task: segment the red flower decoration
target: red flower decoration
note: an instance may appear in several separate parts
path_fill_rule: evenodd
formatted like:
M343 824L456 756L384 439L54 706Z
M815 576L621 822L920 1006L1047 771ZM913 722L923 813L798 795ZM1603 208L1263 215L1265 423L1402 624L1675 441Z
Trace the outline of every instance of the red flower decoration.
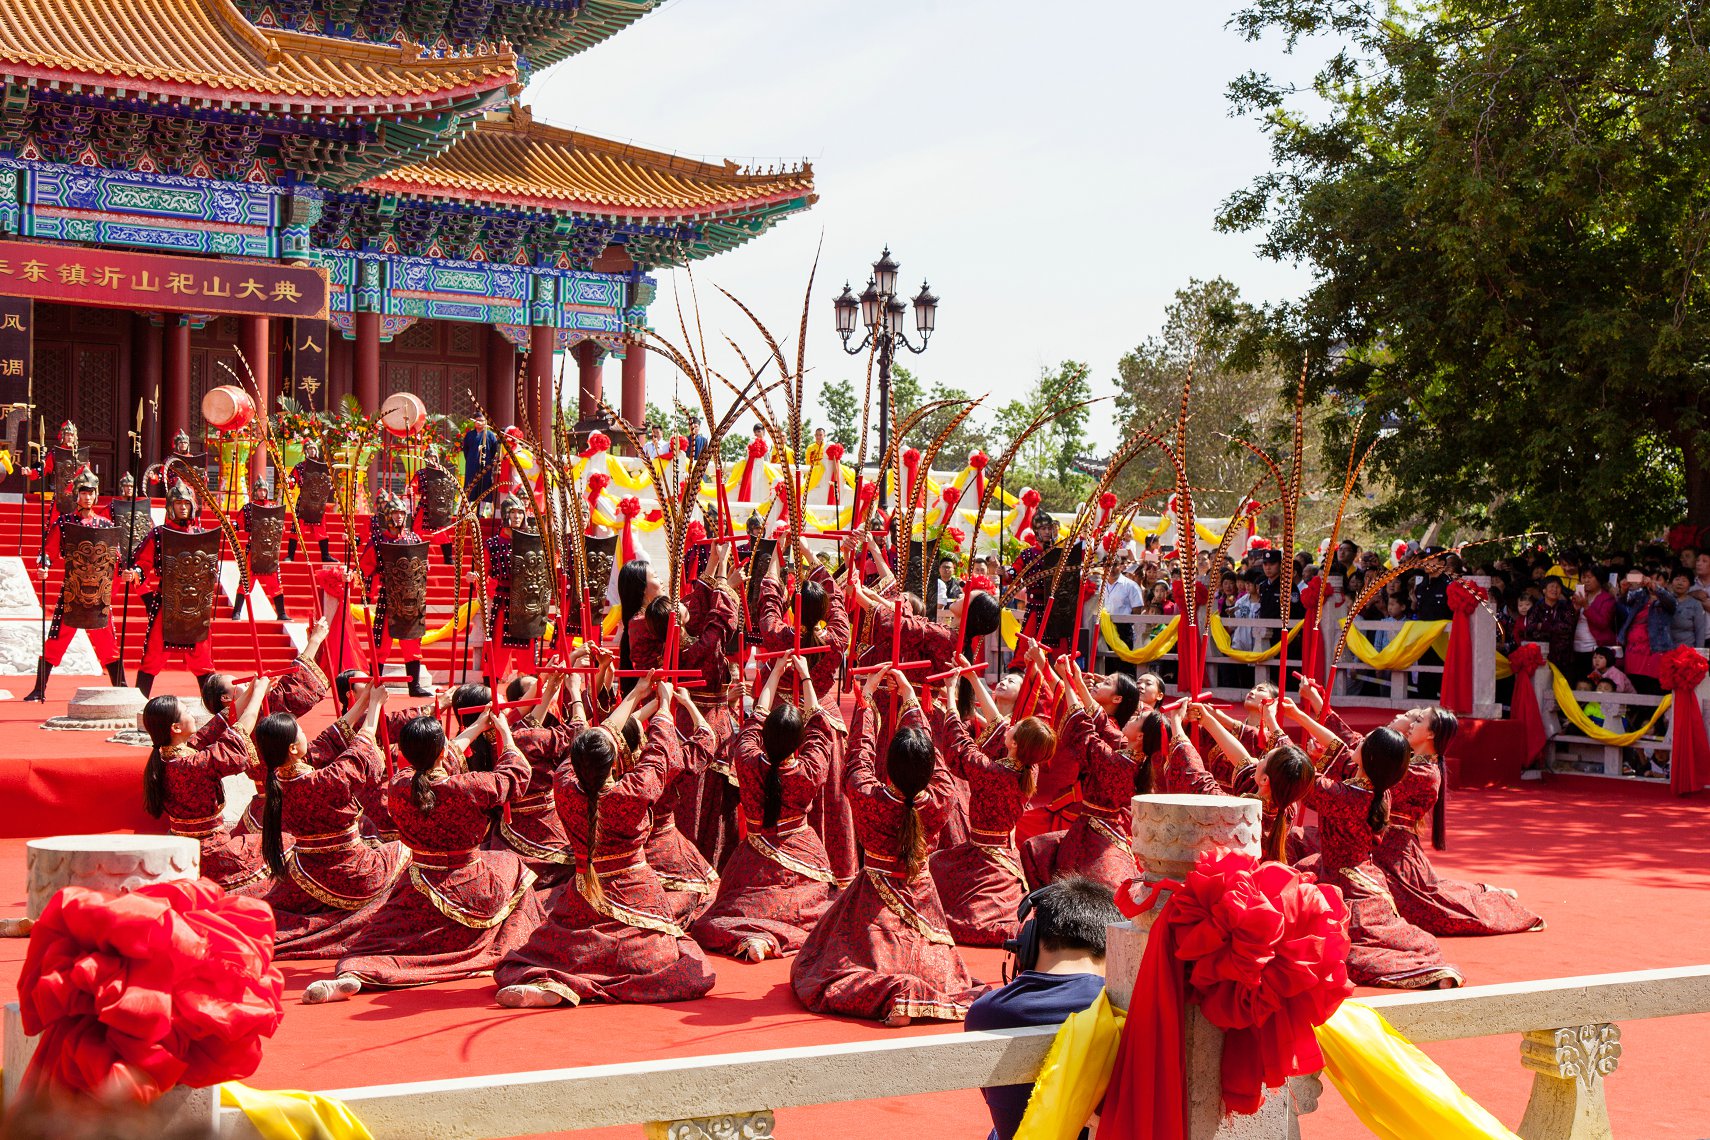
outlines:
M611 438L604 433L595 431L588 438L588 453L592 454L607 451L611 445Z
M970 597L974 594L979 592L996 593L996 585L990 577L985 575L975 575L966 580L965 587L965 594Z
M919 466L921 458L921 454L917 448L909 447L903 453L902 458L905 466L911 470Z
M1472 615L1488 598L1488 593L1476 583L1466 579L1456 579L1447 587L1447 602L1453 613L1464 616Z
M690 546L706 542L707 532L704 523L699 519L691 521L687 526L685 533L686 541Z
M877 498L878 491L878 487L877 483L863 483L859 489L858 502L864 504Z
M1099 497L1099 505L1102 510L1108 512L1114 509L1118 501L1118 497L1114 492L1106 491Z
M1235 1113L1257 1113L1267 1087L1281 1087L1289 1076L1317 1070L1324 1063L1311 1028L1328 1020L1351 991L1345 960L1349 951L1348 913L1339 889L1323 884L1283 863L1262 863L1251 855L1218 850L1203 856L1167 905L1159 921L1173 927L1177 959L1187 964L1188 993L1211 1022L1226 1032L1222 1078L1224 1106Z
M1662 656L1658 669L1658 679L1666 691L1673 693L1695 689L1710 671L1710 663L1691 647L1682 645L1675 647Z
M635 519L641 512L641 504L639 498L632 496L625 496L618 504L619 513L625 519Z
M1271 541L1267 538L1263 536L1256 536L1249 542L1249 549L1262 550L1266 550L1271 549L1272 545Z
M686 454L688 449L688 442L686 437L679 435L670 437L670 446L673 453L682 453Z
M591 497L596 497L605 491L612 481L610 475L605 472L595 472L589 476L587 483L589 493Z
M1537 644L1529 642L1522 642L1508 656L1508 662L1513 673L1519 677L1528 677L1544 664L1544 653Z
M985 469L989 462L989 457L981 451L976 450L969 455L968 460L968 466L977 471Z
M824 452L825 458L834 463L840 462L845 454L845 448L841 443L833 442L827 445Z
M1263 505L1257 501L1249 501L1245 504L1244 511L1245 515L1250 518L1256 518L1263 512Z
M179 1084L206 1087L251 1076L260 1064L262 1039L275 1033L282 1016L283 977L273 962L274 917L267 902L230 895L208 879L149 884L119 895L81 887L65 887L51 900L33 929L19 985L23 1029L42 1038L24 1080L32 1091L59 1089L102 1096L118 1090L145 1104Z
M1105 534L1101 540L1104 549L1108 552L1114 550L1120 540L1120 536L1114 531Z
M747 456L753 460L757 460L763 457L768 451L768 446L765 440L760 438L755 438L747 446Z
M950 539L953 544L959 546L966 540L966 534L962 529L953 526L946 529L944 533L946 537Z
M1021 499L1022 504L1029 508L1036 508L1041 501L1042 497L1039 491L1033 488L1027 488L1022 492Z

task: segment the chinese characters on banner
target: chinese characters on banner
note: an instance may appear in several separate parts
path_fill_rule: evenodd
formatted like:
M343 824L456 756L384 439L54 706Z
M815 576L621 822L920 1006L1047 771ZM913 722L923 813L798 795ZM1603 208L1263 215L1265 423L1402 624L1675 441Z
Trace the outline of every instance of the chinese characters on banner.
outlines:
M231 314L289 318L325 318L329 307L326 271L299 265L219 260L0 240L0 297L35 299L146 311Z
M0 296L0 404L20 404L27 401L32 357L32 327L33 303L30 299Z
M324 318L297 318L290 323L289 387L287 392L305 411L325 409L325 395L329 322Z

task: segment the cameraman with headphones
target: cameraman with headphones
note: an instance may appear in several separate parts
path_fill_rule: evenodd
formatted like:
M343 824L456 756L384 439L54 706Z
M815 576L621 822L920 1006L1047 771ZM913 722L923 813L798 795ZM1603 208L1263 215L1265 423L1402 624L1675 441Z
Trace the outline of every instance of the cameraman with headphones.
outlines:
M1057 1024L1092 1005L1104 988L1107 925L1123 921L1110 889L1085 877L1069 876L1040 888L1023 899L1017 914L1022 923L1018 937L1004 944L1014 958L1016 972L1007 984L976 999L967 1011L965 1029L982 1031ZM1024 1084L982 1089L994 1124L990 1140L1011 1140L1024 1115L1033 1086Z

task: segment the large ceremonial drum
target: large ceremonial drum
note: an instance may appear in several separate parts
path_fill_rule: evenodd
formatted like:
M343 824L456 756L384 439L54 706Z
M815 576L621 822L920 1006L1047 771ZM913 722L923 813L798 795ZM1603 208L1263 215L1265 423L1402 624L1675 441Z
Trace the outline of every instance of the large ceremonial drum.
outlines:
M387 432L396 437L407 437L419 431L426 425L427 413L424 402L413 393L400 392L387 397L381 408L381 422Z
M207 392L202 399L201 411L204 422L212 429L227 433L236 432L247 426L254 418L256 411L254 403L249 394L236 386L222 385Z

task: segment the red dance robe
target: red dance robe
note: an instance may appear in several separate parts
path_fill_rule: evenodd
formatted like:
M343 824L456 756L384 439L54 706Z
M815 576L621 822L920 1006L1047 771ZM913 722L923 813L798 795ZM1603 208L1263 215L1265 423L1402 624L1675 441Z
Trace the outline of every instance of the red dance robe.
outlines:
M960 844L941 848L930 857L929 868L945 910L950 931L960 945L999 946L1018 933L1017 909L1027 889L1013 830L1028 802L1024 791L1029 773L1006 754L1007 721L1000 721L985 732L983 747L975 742L961 719L936 708L933 715L947 744L939 752L947 766L968 785L968 838Z

